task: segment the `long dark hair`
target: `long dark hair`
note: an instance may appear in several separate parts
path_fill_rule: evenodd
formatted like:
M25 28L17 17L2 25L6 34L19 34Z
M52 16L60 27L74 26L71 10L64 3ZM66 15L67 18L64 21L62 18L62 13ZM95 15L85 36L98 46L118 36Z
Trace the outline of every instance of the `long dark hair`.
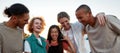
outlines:
M51 25L53 26L50 26L48 33L48 35L47 39L50 44L52 39L51 35L51 31L54 27L55 28L58 30L58 36L57 40L59 47L59 49L62 53L63 51L63 47L61 38L62 39L63 39L63 35L60 30L59 26L55 25ZM54 51L54 50L53 49L53 51Z

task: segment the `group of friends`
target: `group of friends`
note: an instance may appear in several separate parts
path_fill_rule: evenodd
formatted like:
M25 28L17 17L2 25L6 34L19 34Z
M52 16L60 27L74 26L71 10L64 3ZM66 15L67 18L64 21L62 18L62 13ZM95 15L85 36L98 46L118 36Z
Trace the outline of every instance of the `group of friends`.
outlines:
M99 13L94 17L92 14L92 12L89 6L85 4L80 5L76 10L75 13L76 17L78 20L78 21L74 23L70 23L70 16L66 13L68 12L63 11L58 13L56 18L57 20L61 25L62 26L55 25L51 25L49 28L47 36L47 39L44 38L40 36L40 35L44 29L46 24L43 18L41 17L33 17L29 23L28 23L29 17L29 10L24 4L18 3L16 3L12 5L4 10L4 14L5 14L10 18L9 20L2 23L0 23L0 53L64 53L64 49L67 53L119 53L120 51L120 21L116 16L112 15L106 15L103 13ZM90 52L86 52L88 51L86 50L84 41L83 38L85 33L86 35L87 33L90 46ZM25 24L28 24L28 30L28 31L32 34L27 37L24 37L24 28Z

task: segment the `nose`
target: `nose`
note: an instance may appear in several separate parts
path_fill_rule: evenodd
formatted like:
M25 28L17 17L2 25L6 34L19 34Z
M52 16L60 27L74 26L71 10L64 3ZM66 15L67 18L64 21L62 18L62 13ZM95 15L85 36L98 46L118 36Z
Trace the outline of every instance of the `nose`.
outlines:
M68 25L66 24L68 23L64 23L64 26Z

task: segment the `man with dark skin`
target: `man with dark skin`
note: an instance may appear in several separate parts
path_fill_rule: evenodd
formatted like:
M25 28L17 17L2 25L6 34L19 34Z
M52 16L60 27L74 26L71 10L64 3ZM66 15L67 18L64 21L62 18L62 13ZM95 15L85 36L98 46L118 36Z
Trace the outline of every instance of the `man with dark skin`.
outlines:
M86 26L86 31L88 35L89 43L90 41L91 52L94 53L119 53L120 51L120 45L119 47L120 43L120 22L119 18L118 20L116 16L112 15L105 15L105 21L106 19L104 26L101 26L98 21L99 20L95 18L92 14L91 9L86 5L84 4L80 6L76 9L76 16L79 22L80 22Z

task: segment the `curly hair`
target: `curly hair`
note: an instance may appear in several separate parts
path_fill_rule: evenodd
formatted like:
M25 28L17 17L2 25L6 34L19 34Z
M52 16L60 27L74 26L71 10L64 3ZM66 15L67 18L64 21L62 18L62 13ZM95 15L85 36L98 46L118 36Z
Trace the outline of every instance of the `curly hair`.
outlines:
M38 19L43 23L41 24L42 26L40 34L44 29L46 24L45 23L44 19L41 17L33 17L33 18L28 25L28 31L31 33L33 33L33 28L32 28L34 21L34 20Z

